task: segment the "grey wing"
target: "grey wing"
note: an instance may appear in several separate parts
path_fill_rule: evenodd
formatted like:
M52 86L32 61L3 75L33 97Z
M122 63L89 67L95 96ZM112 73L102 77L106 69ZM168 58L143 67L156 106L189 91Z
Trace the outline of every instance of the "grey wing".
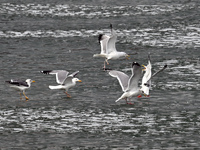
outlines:
M129 80L128 82L128 86L127 90L134 90L138 89L138 83L140 78L142 74L142 69L140 65L138 63L134 62L133 61L132 68L132 75Z
M146 82L148 82L155 76L159 73L166 69L167 67L167 65L166 65L161 69L159 70L151 76L151 78Z
M68 85L72 84L72 81L73 77L72 76L68 76L63 83L63 84Z
M110 37L106 35L101 35L103 34L99 35L99 40L101 47L101 54L106 54L107 52L107 44Z
M56 76L56 82L59 84L63 84L63 83L67 77L67 74L68 76L69 72L65 70L43 70L45 71L41 71L41 73L48 74L55 74Z
M74 72L68 76L73 77L74 77L80 72L78 71Z
M111 35L108 41L107 46L107 53L116 52L117 51L115 45L117 38L117 37L116 33L114 29L111 29Z
M110 71L109 70L109 75L118 79L120 85L123 91L125 91L127 89L128 85L129 76L122 72L114 70Z
M67 77L67 75L70 73L68 71L62 70L51 70L53 71L49 72L49 74L56 74L56 80L58 84L63 84L63 83Z

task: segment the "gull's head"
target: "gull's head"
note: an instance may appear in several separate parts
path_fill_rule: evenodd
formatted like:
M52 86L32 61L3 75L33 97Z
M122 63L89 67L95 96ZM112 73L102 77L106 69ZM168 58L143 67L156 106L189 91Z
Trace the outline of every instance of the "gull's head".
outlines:
M79 82L83 82L81 80L77 78L73 78L72 81L74 83Z
M149 88L145 89L140 89L140 91L145 97L149 97L150 96L149 93Z
M32 83L36 81L30 79L26 79L26 82L29 86L30 88L31 84Z
M121 57L126 57L124 58L129 59L130 55L129 55L124 52L120 52Z
M26 79L27 84L28 83L32 83L36 81L30 79Z

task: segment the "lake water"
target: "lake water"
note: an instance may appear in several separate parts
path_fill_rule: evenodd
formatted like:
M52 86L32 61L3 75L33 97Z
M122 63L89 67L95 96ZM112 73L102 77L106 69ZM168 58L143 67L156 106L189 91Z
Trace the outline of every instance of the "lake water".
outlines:
M147 0L133 1L129 0L110 2L104 0L79 2L80 1L51 0L37 1L29 0L25 1L17 0L1 0L0 5L0 83L0 90L1 94L0 105L0 146L1 150L10 149L44 149L48 150L73 149L113 149L117 150L124 149L152 149L156 150L163 149L198 149L200 145L200 93L200 24L200 6L198 0L189 0L177 1L169 0L157 1ZM124 100L114 103L122 94L118 81L102 70L104 60L99 58L93 58L93 54L101 52L98 42L98 35L102 33L110 34L109 26L111 22L118 35L116 46L117 50L129 53L137 53L137 55L131 55L131 60L110 60L107 67L125 72L130 75L129 69L133 61L146 65L148 52L151 52L152 66L152 71L155 72L166 64L168 68L153 79L149 98L144 97L140 98L132 97L133 105L127 105ZM63 69L72 72L79 70L77 77L83 81L68 91L73 98L67 98L63 91L49 89L47 85L56 85L55 76L40 74L40 70ZM7 86L5 80L14 79L25 79L30 78L36 81L26 93L30 101L20 100L19 93Z

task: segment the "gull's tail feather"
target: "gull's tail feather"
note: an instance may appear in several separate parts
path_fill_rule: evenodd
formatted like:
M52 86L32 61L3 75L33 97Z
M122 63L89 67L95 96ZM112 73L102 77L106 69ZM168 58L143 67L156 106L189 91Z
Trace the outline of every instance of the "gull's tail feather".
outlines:
M104 54L94 54L93 57L101 57L106 58L106 55Z
M121 97L115 101L115 102L119 102L117 101L121 100Z
M122 94L121 97L120 97L114 102L118 102L118 101L127 97L127 93L126 92Z
M63 89L63 86L62 85L52 86L50 84L49 88L52 89Z

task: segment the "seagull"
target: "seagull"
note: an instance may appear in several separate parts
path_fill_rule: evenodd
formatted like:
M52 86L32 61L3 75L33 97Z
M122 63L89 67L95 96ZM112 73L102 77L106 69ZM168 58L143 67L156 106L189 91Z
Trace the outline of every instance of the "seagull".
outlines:
M132 73L132 75L130 77L124 73L120 71L113 70L109 71L109 75L118 79L118 80L123 92L125 92L121 95L122 96L115 101L116 102L117 102L122 99L125 99L127 103L127 104L131 104L133 103L128 103L127 100L128 99L132 97L133 96L137 96L141 94L143 92L140 89L140 87L138 85L139 80L142 74L142 69L139 63L135 62L132 63L132 69L131 67Z
M16 80L11 79L10 81L5 81L5 82L10 84L10 87L14 88L18 90L20 90L20 97L22 100L21 94L21 90L24 96L25 96L26 100L30 100L29 99L25 94L25 90L29 88L30 88L32 82L34 82L36 81L29 79L24 80L26 81Z
M128 103L127 99L129 99L129 102L131 97L136 96L139 98L141 97L141 94L143 94L146 96L150 95L149 94L149 88L151 85L151 81L152 77L153 77L168 67L166 65L161 69L152 75L151 74L151 63L149 58L149 63L145 68L146 71L142 79L142 89L139 85L138 87L139 80L142 75L142 70L141 66L137 62L133 62L132 65L132 69L131 67L132 74L130 77L126 74L120 71L114 70L108 70L110 76L117 78L122 89L123 93L120 98L119 98L114 102L117 102L122 99L125 99L127 104L131 104L133 103ZM150 71L148 70L149 68L150 70ZM144 66L143 64L142 66Z
M143 65L142 65L145 69L142 70L145 71L145 72L142 79L142 83L141 88L142 86L141 90L143 91L143 95L147 96L148 98L149 96L149 90L151 87L151 79L150 81L152 74L152 70L151 72L152 67L150 59L150 53L148 56L148 65L147 66Z
M69 72L65 70L43 70L45 71L41 71L41 73L48 74L55 74L56 76L56 80L59 85L55 86L53 86L49 85L49 88L52 89L61 89L65 90L65 92L67 96L67 97L71 97L71 95L67 92L69 88L70 88L76 85L76 82L82 82L82 81L75 77L79 72L80 71L77 71L69 75Z
M111 59L114 60L118 59L122 57L126 57L128 60L129 56L129 55L124 52L120 52L116 50L115 44L117 39L117 35L115 31L112 26L112 24L110 24L111 31L111 35L109 36L104 34L100 34L98 40L99 38L99 42L101 46L101 53L99 54L94 54L93 57L101 57L105 58L104 65L104 70L105 68L105 61L108 65L109 64L108 61L109 60Z
M148 64L147 66L143 65L142 65L145 69L142 70L145 71L145 72L142 79L142 83L141 88L142 86L141 90L144 96L149 97L149 90L151 87L151 81L152 77L156 76L157 74L161 72L167 68L167 65L164 65L164 67L156 72L152 75L152 70L151 72L152 67L150 57L150 53L148 56Z

